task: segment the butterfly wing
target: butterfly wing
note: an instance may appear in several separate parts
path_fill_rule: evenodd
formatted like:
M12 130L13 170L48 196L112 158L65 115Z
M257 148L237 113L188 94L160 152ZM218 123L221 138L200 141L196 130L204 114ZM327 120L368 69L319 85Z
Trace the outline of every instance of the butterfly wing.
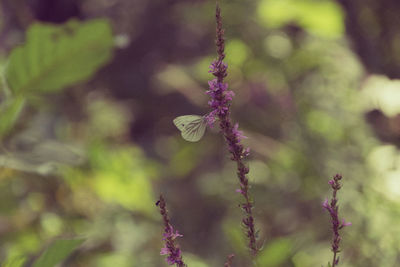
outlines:
M195 121L190 123L186 126L184 131L181 132L183 138L188 141L192 142L196 142L200 140L203 136L205 132L206 127L206 123L205 123L203 118L200 119L202 120Z
M182 137L186 140L192 142L196 142L200 140L201 139L205 132L206 126L206 122L205 122L203 117L198 115L183 115L185 116L180 116L174 119L173 121L175 125L181 132Z
M173 122L177 128L181 131L184 131L186 125L193 121L194 120L201 118L201 116L195 115L183 115L185 116L180 116L175 118L173 121Z

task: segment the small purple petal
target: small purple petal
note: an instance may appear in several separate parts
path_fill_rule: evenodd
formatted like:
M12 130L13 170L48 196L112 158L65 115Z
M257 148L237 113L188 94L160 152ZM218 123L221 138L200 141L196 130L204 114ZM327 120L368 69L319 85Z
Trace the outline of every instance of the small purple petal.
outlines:
M236 189L235 192L242 194L244 194L243 190L241 189Z
M325 199L325 200L322 205L324 208L329 210L330 208L328 199Z
M341 226L343 227L347 226L351 226L353 224L351 222L347 222L343 219L342 218L342 222Z
M160 252L160 255L166 255L170 253L170 250L168 248L164 247L163 247Z

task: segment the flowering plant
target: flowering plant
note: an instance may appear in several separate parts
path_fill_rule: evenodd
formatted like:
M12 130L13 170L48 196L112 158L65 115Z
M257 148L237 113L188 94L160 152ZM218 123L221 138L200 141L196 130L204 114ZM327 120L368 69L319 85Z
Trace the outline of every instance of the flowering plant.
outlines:
M233 91L228 90L228 83L224 82L228 74L228 65L223 61L225 57L225 50L224 31L222 27L222 23L221 10L217 4L216 11L216 38L217 58L213 61L209 67L209 72L216 77L208 82L209 88L205 93L211 98L207 103L211 108L210 112L204 116L194 115L188 115L180 116L174 119L174 123L182 133L182 137L187 141L196 142L200 140L204 133L206 127L213 127L218 123L221 133L225 140L229 152L231 156L230 159L236 163L237 174L239 182L239 188L235 191L240 194L243 199L239 206L244 212L242 220L242 224L248 239L248 247L251 253L251 256L255 257L260 249L257 243L255 227L255 222L253 214L254 203L250 195L250 188L248 176L249 168L245 165L244 161L249 155L250 149L244 147L241 143L242 138L247 138L239 128L239 123L232 123L230 108L232 99L235 95ZM165 245L161 250L161 255L168 255L166 260L169 265L176 264L177 267L186 266L182 259L181 251L175 240L182 235L175 231L169 221L165 205L165 199L161 195L158 204L164 223L164 229L163 238ZM329 183L332 187L333 191L333 195L330 205L327 199L322 205L330 213L332 220L332 227L334 235L332 243L332 250L334 253L332 267L336 266L339 262L337 255L339 252L339 245L341 238L339 234L340 229L351 224L344 221L340 222L338 216L338 210L336 194L341 187L340 181L343 177L337 174ZM228 256L224 266L229 267L231 266L234 254Z
M332 245L333 256L332 265L328 265L333 267L339 264L339 257L336 255L340 252L339 247L341 239L342 239L339 233L339 230L346 226L350 226L351 224L350 222L346 222L343 218L340 222L338 213L339 213L338 201L337 196L337 192L342 188L340 182L343 175L337 174L328 182L333 190L332 197L330 204L327 198L322 205L329 213L331 217L332 225L333 236Z

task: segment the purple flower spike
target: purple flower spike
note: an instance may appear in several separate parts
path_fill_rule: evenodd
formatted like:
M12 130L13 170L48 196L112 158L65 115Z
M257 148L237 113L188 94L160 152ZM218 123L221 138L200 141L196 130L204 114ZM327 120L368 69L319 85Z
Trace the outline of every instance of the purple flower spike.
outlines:
M162 215L164 223L164 231L162 240L165 241L164 247L160 250L160 255L168 255L166 260L169 265L176 264L177 267L184 267L187 265L182 261L181 251L178 245L174 244L175 239L183 236L177 231L174 232L173 228L169 221L168 214L166 208L166 204L164 198L160 194L160 198L156 205L159 206L161 215Z
M346 222L343 218L340 223L338 212L339 208L337 204L338 200L336 196L337 195L337 191L341 189L340 181L343 177L339 174L336 174L333 179L328 182L331 186L333 190L332 198L329 204L328 198L323 202L322 206L330 213L332 224L333 237L332 244L333 258L332 263L332 267L335 267L339 262L339 257L336 256L340 251L339 247L341 239L342 239L339 233L339 230L346 226L353 225L349 222Z
M232 123L230 116L230 107L232 99L235 95L233 91L228 90L228 84L223 81L227 74L228 65L222 61L225 59L224 46L224 31L222 28L221 10L217 4L216 11L216 35L217 59L212 62L210 66L210 73L216 77L209 82L209 89L205 93L211 97L208 103L212 110L205 116L208 126L212 127L218 119L221 132L225 139L231 156L231 159L237 163L237 173L239 180L240 188L235 191L240 193L244 199L240 206L243 210L245 214L242 223L245 229L249 242L248 246L254 256L258 253L258 248L256 242L254 219L252 213L253 204L249 192L249 181L247 175L250 169L244 165L243 159L247 157L250 152L249 148L244 148L240 142L243 138L247 138L243 134L239 129L238 123Z

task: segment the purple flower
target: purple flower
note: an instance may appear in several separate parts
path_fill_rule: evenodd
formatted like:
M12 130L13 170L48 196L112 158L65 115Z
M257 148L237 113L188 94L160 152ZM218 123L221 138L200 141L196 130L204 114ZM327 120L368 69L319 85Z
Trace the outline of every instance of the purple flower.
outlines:
M339 174L336 174L333 179L328 182L331 186L333 190L332 198L330 202L326 198L322 205L329 213L331 217L332 225L333 238L332 243L332 250L334 254L333 256L332 267L335 267L339 262L339 257L336 256L340 252L339 247L341 239L342 239L339 233L339 230L346 226L353 225L349 222L345 222L344 218L340 223L338 212L339 208L337 204L338 201L336 195L337 195L337 191L341 189L340 181L343 177Z
M343 218L342 221L340 228L339 226L339 230L340 229L346 226L350 226L353 224L350 222L346 222Z
M212 110L207 116L206 114L207 122L211 127L216 120L216 118L226 115L229 110L229 106L233 96L234 96L234 92L228 90L228 84L221 82L217 79L212 79L214 80L209 81L209 90L206 91L206 94L210 96L211 100L207 102L212 109ZM214 61L210 67L215 65L215 61Z
M218 60L214 60L209 67L210 68L209 73L211 73L215 75L216 76L215 74L219 73L221 70L226 73L228 66L227 64L222 61ZM218 36L217 36L217 42L221 40L222 40L223 36ZM217 30L221 30L224 31L222 29L218 29L217 27ZM218 28L218 23L217 21L217 26ZM220 47L217 48L220 49ZM218 47L218 42L217 45ZM218 35L218 31L217 34Z
M228 84L223 81L227 74L228 65L222 61L225 59L224 46L224 31L222 28L222 20L219 6L217 4L216 13L216 43L218 58L211 63L209 72L216 77L209 82L209 89L205 93L210 96L209 105L212 109L205 117L208 126L212 127L218 119L221 132L225 139L231 156L231 159L237 163L237 174L239 179L240 189L235 190L243 196L244 200L240 205L245 214L242 223L245 229L249 241L248 245L253 255L257 255L258 249L256 242L254 219L252 213L253 204L249 192L249 181L247 175L250 169L244 165L243 159L249 155L249 148L245 148L240 143L243 138L246 138L240 130L238 123L233 124L230 117L230 108L231 102L235 94L228 89Z
M238 189L234 190L238 193L243 194L245 193L241 190L243 189Z
M166 204L164 199L161 194L159 199L156 205L159 206L161 215L162 215L164 224L164 231L162 240L165 241L164 247L160 250L160 255L168 255L166 260L169 265L176 264L177 267L182 267L186 266L182 259L181 251L178 245L176 245L174 241L179 237L183 237L178 231L174 231L173 226L170 224L166 208Z
M335 210L331 207L328 199L325 199L325 200L322 205L328 212L332 215L336 214Z
M167 255L171 252L170 251L168 248L164 247L163 247L160 252L160 255Z
M233 133L235 136L238 142L240 142L243 138L247 138L247 137L243 135L243 131L238 130L238 125L239 127L238 123L236 123L232 131L233 131Z
M166 240L170 238L170 239L174 240L178 237L182 237L184 236L178 233L180 232L176 231L175 234L173 228L170 224L170 229L164 233L163 234L164 237L163 240Z
M174 251L167 247L163 247L161 250L160 255L168 255L167 259L166 260L169 265L177 264L177 266L186 266L184 265L178 265L182 263L181 258L181 251L179 250Z
M213 127L216 120L216 117L217 115L215 110L212 111L208 114L205 116L205 120L206 120L208 126L212 128Z

